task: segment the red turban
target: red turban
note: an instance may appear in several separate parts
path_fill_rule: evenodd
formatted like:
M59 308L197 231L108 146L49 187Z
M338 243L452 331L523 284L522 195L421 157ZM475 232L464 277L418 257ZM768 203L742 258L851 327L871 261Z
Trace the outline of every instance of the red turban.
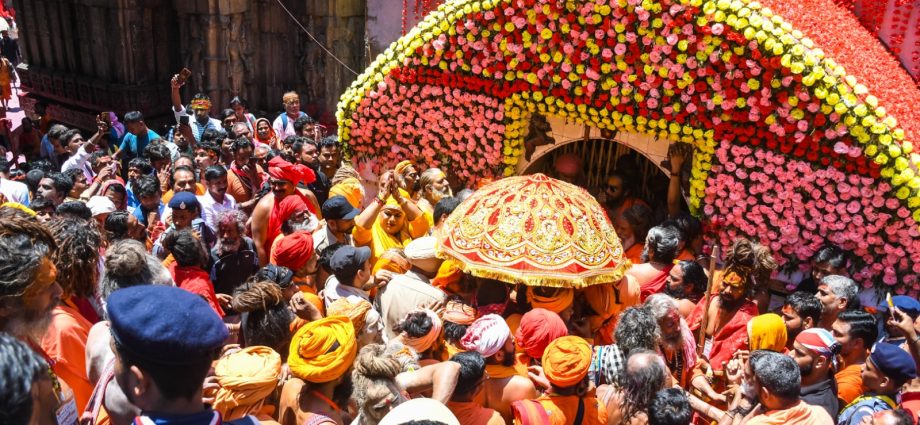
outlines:
M306 211L310 209L304 196L299 196L299 191L293 195L284 197L280 202L276 200L270 214L266 231L266 237L263 243L266 253L270 253L273 242L281 232L281 227L283 223L290 219L291 216L297 212Z
M270 160L268 166L268 172L270 176L276 179L288 181L295 185L299 183L310 184L316 180L315 173L307 166L300 164L293 164L284 160L279 156Z
M304 267L313 254L314 248L313 239L310 233L306 231L298 231L282 238L278 244L274 253L277 265L286 267L295 272Z
M515 336L517 344L522 348L529 357L536 359L541 359L547 346L554 340L567 335L568 331L566 325L557 313L541 308L536 308L523 315Z

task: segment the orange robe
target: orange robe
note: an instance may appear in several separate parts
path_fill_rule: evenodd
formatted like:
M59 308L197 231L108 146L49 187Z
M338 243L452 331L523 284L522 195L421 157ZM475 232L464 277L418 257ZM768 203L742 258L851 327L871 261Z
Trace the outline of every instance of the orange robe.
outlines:
M789 409L768 411L762 414L756 416L747 422L747 425L825 425L835 423L829 415L822 407L810 405L801 401L796 405Z
M474 402L462 402L448 401L446 405L458 420L461 425L504 425L504 421L499 413L492 409L485 408Z
M641 259L641 255L644 249L645 245L644 243L636 243L624 252L624 256L632 262L632 264L640 264L644 262Z
M579 397L575 395L565 396L552 396L544 395L535 400L541 405L548 415L550 425L568 425L573 423L577 415L579 403ZM592 393L583 398L584 402L583 425L606 425L608 414L605 405L598 400ZM520 424L521 422L517 415L517 410L516 413L514 424Z
M90 398L95 387L88 381L86 363L86 343L92 324L88 321L73 307L65 301L53 309L51 323L41 342L41 347L54 362L52 369L57 376L66 383L73 391L78 412L82 412Z
M862 365L858 364L854 364L846 367L835 374L835 379L837 383L838 398L842 401L841 406L846 406L858 397L866 392L867 388L863 385L861 373Z
M727 363L735 352L743 349L747 349L748 343L747 324L751 319L759 314L756 304L749 300L745 300L743 304L726 324L712 336L712 344L708 358L712 369L717 371L722 370L722 364ZM704 296L697 304L687 319L688 327L694 331L705 332L705 330L699 330L703 318L706 300Z

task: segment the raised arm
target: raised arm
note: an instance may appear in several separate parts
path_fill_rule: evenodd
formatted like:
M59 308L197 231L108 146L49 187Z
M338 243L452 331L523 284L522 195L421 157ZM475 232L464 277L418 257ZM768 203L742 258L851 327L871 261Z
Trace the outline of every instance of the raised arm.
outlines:
M391 171L388 171L380 176L378 183L378 192L376 197L355 219L355 224L360 227L366 229L370 229L377 217L380 211L385 204L387 195L390 193L390 188L393 176Z
M175 74L170 81L171 89L171 98L174 111L177 112L181 111L182 107L182 103L181 98L180 89L183 84L180 84L178 80L178 74Z
M681 183L681 173L682 167L686 158L686 150L681 146L676 144L671 147L668 153L670 165L670 178L667 195L668 216L672 218L680 214Z
M431 398L445 404L449 401L453 393L459 378L460 364L452 361L446 361L439 363L426 366L416 371L404 372L397 375L396 380L397 385L402 389L410 393L414 393L431 389L433 394Z

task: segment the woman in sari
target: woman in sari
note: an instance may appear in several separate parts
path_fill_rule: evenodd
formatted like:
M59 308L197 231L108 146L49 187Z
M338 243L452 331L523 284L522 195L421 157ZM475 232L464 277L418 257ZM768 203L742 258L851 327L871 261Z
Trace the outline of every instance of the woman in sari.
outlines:
M253 136L253 140L256 147L262 145L266 145L275 150L281 150L282 148L280 141L276 135L269 120L265 118L258 118L255 123L255 127L256 129Z
M371 259L372 265L386 251L393 248L402 248L414 239L426 235L429 229L429 225L423 214L414 201L402 195L392 172L387 172L381 178L381 187L377 196L356 218L353 233L354 241L356 246L367 246L371 248Z

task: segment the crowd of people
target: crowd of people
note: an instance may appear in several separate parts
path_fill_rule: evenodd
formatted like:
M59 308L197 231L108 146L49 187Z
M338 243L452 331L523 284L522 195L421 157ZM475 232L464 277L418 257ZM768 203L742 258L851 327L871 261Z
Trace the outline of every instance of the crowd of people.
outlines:
M283 95L285 109L275 120L254 117L238 97L218 120L208 97L199 93L183 106L178 75L170 82L176 123L160 133L148 128L141 113L100 114L92 136L59 124L31 127L0 167L0 424L427 424L770 424L913 425L919 412L920 301L904 296L893 297L888 308L860 305L857 285L848 276L848 252L830 245L817 252L808 278L788 288L772 282L777 266L768 247L742 237L715 260L703 246L700 222L681 210L679 176L686 152L670 152L671 182L666 210L656 211L635 195L634 178L625 172L610 176L601 198L631 264L623 280L577 289L522 286L465 274L462 263L438 256L438 237L450 213L476 189L455 187L445 171L407 160L382 173L371 185L343 158L340 144L301 110L296 92ZM567 157L557 162L557 177L578 184L580 169Z

